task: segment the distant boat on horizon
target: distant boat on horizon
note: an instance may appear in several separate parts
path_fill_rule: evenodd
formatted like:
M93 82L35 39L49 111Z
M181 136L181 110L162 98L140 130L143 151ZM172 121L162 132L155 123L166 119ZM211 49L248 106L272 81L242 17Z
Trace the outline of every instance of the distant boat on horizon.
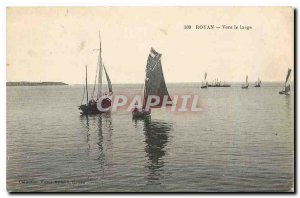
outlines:
M289 67L285 82L284 87L282 91L279 91L279 94L283 94L288 95L290 94L290 85L291 71L292 71Z
M217 79L219 78L215 79L211 84L208 84L208 87L231 87L231 85L225 83L225 82L224 80L222 85L222 82Z
M261 87L261 81L259 77L257 82L256 80L254 87Z
M92 93L90 100L89 99L87 83L87 65L86 68L86 73L85 86L82 100L80 105L79 108L81 110L81 114L87 115L92 114L98 114L106 112L107 111L100 111L97 106L98 100L100 99L102 100L101 105L103 109L108 109L111 105L111 101L109 97L113 94L111 82L105 67L103 63L101 53L102 53L101 42L100 33L99 31L99 36L100 44L99 53L98 57L97 68L94 85ZM109 93L105 92L105 94L103 94L102 86L102 82L103 68L105 73L108 84ZM98 75L98 90L96 98L94 98L95 89L97 84L96 81ZM86 104L82 104L83 102L84 96L86 92Z
M245 84L242 84L242 89L248 89L249 85L248 80L248 75L246 75L246 79Z
M204 81L202 81L202 84L201 88L207 88L208 86L208 82L206 81L207 75L206 71L205 73L204 77Z

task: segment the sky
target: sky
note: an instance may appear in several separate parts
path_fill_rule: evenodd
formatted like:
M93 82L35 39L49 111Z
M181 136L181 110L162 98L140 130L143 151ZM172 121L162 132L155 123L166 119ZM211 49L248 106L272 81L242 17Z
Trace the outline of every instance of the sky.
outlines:
M80 84L85 82L85 65L88 65L88 82L92 84L94 80L97 62L99 43L99 31L101 32L102 50L102 57L112 82L113 83L143 83L145 78L145 69L147 60L151 47L162 54L161 61L166 82L201 82L204 77L204 72L208 73L208 82L216 78L230 82L240 82L245 80L245 76L249 75L249 81L255 81L259 77L264 81L284 81L288 68L294 69L294 26L293 9L289 7L53 7L15 8L10 6L7 10L7 25L6 36L7 40L6 81L61 81L70 84ZM221 25L232 26L251 26L251 30L239 29L223 29ZM212 29L195 29L196 25L213 25L221 28ZM192 29L185 29L185 25L191 25Z

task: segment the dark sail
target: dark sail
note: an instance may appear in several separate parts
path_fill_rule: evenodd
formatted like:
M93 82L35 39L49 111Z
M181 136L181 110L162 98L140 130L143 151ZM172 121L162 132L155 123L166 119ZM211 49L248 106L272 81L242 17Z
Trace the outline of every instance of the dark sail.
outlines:
M170 97L166 86L162 69L161 61L161 57L162 55L157 52L152 48L151 49L150 54L149 54L147 62L146 70L145 91L144 99L146 102L149 95L159 96L160 98L160 103L157 105L151 107L158 108L162 106L163 99L166 95L168 98L167 102L168 101L172 101ZM172 104L167 104L170 105Z
M103 66L105 73L108 84L109 94L112 94L113 93L112 89L112 85L110 79L106 70L105 66L103 64Z
M291 69L288 69L288 72L286 77L285 86L285 91L288 92L290 91L290 79Z
M291 73L291 69L288 69L288 72L286 78L286 84L289 80L289 78Z

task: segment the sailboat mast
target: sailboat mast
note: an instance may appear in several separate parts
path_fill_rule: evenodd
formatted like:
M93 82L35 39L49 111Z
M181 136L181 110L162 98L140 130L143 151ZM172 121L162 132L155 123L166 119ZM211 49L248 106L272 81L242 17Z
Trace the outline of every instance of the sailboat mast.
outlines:
M88 104L88 94L87 81L87 64L86 67L86 96L87 106Z
M100 30L99 32L99 39L100 43L99 54L99 66L98 81L98 97L99 99L102 95L102 68L103 66L101 52L102 54L101 41Z
M147 87L146 84L146 79L145 79L143 87L143 97L142 104L142 108L144 108L146 104L146 98L147 100L146 96L147 98L146 87Z

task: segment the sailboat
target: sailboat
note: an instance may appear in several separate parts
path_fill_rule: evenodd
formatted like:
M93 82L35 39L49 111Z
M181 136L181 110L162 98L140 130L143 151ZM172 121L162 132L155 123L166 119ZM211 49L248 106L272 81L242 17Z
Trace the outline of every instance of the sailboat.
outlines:
M254 87L260 87L261 85L261 81L259 77L257 83L256 81Z
M147 117L151 115L151 108L158 108L162 107L163 99L166 95L167 99L167 106L170 106L172 101L170 97L166 86L162 69L161 58L162 54L159 53L152 48L151 49L148 58L146 66L146 76L144 86L144 90L143 103L141 108L135 107L132 112L133 119L134 118L142 118ZM152 106L151 105L149 109L146 109L146 104L149 96L157 96L161 99L160 100L159 104Z
M201 88L207 88L208 86L208 84L206 80L207 76L207 74L205 71L204 80L203 82L202 80L202 84Z
M289 69L288 70L288 74L287 72L286 80L284 85L284 89L283 90L278 93L281 94L289 95L290 89L290 85L291 71L293 70Z
M249 85L248 80L248 75L246 75L246 80L245 84L242 85L242 89L248 89Z
M111 82L106 69L103 63L102 56L101 57L102 52L100 34L99 32L100 45L98 57L97 68L94 85L92 94L90 100L89 100L87 84L87 65L86 68L86 77L84 93L86 92L86 104L82 104L79 106L79 110L81 110L81 114L89 115L90 114L98 114L102 113L107 112L106 109L108 109L111 105L111 101L109 97L113 94ZM105 92L103 95L102 84L102 80L103 70L104 68L105 75L107 80L109 93ZM96 84L98 85L98 90L97 95L94 99L95 88L96 90ZM99 110L97 106L97 102L98 104L100 100L101 102L101 106L103 110ZM97 80L97 75L98 77L98 83L96 83Z

